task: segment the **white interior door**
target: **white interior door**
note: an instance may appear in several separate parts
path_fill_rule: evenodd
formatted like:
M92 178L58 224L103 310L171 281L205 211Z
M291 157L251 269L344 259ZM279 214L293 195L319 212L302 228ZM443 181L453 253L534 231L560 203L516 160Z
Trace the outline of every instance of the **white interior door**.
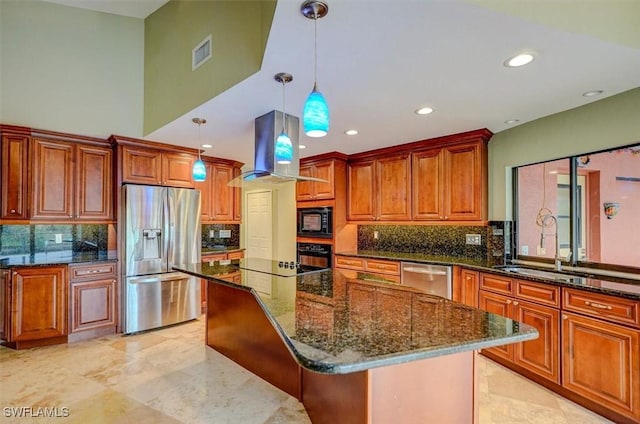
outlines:
M246 207L247 215L245 220L246 230L246 257L272 259L273 245L273 218L272 220L273 199L271 189L264 191L255 191L246 193Z

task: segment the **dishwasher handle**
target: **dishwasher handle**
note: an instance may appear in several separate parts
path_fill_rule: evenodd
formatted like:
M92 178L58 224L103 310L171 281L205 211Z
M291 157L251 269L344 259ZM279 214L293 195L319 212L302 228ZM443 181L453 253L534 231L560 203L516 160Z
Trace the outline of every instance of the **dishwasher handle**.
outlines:
M418 267L404 267L401 269L405 272L409 272L425 274L430 275L448 275L447 271L429 269Z

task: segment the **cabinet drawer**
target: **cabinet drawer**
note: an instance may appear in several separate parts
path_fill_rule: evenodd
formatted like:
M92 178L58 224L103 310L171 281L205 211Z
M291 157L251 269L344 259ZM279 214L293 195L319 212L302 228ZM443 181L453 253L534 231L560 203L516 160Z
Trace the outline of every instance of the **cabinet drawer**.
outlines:
M551 285L520 280L516 280L515 291L516 289L515 296L521 299L527 300L559 308L560 306L560 287Z
M90 280L108 278L115 278L116 274L116 263L100 263L102 264L80 265L70 265L69 268L71 281Z
M365 270L380 273L387 274L400 275L400 262L388 261L381 260L367 259L365 263Z
M628 299L573 289L564 288L563 291L563 309L573 311L619 323L640 327L640 301L636 301Z
M338 267L352 269L360 270L364 270L364 259L358 258L346 257L336 256L336 266Z
M201 262L204 263L209 262L209 265L213 265L212 261L221 261L229 259L227 253L219 253L217 254L203 254L201 257Z
M243 251L240 251L236 252L232 252L227 254L227 259L232 260L236 259L240 259L244 257L244 253Z
M480 289L488 290L494 292L507 294L511 295L514 294L514 283L511 278L490 274L482 274L480 280Z

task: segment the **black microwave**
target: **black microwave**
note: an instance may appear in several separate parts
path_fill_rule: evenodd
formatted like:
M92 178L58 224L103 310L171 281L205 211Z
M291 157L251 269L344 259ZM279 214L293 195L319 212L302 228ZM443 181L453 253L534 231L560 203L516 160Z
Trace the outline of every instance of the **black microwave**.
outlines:
M297 234L301 237L315 237L332 238L333 218L332 220L333 211L331 207L326 207L322 208L297 208Z

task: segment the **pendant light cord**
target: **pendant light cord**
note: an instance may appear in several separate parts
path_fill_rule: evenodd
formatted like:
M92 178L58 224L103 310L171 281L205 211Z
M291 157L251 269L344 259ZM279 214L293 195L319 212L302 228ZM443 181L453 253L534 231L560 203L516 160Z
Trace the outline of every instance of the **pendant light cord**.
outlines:
M284 79L282 80L283 92L283 111L282 109L283 117L283 127L282 132L285 133L286 133L285 128L286 128L285 123L286 118L285 103L285 85L286 83Z
M317 5L314 5L314 9L313 7L314 13L314 88L317 84L317 18L318 20L317 11Z

